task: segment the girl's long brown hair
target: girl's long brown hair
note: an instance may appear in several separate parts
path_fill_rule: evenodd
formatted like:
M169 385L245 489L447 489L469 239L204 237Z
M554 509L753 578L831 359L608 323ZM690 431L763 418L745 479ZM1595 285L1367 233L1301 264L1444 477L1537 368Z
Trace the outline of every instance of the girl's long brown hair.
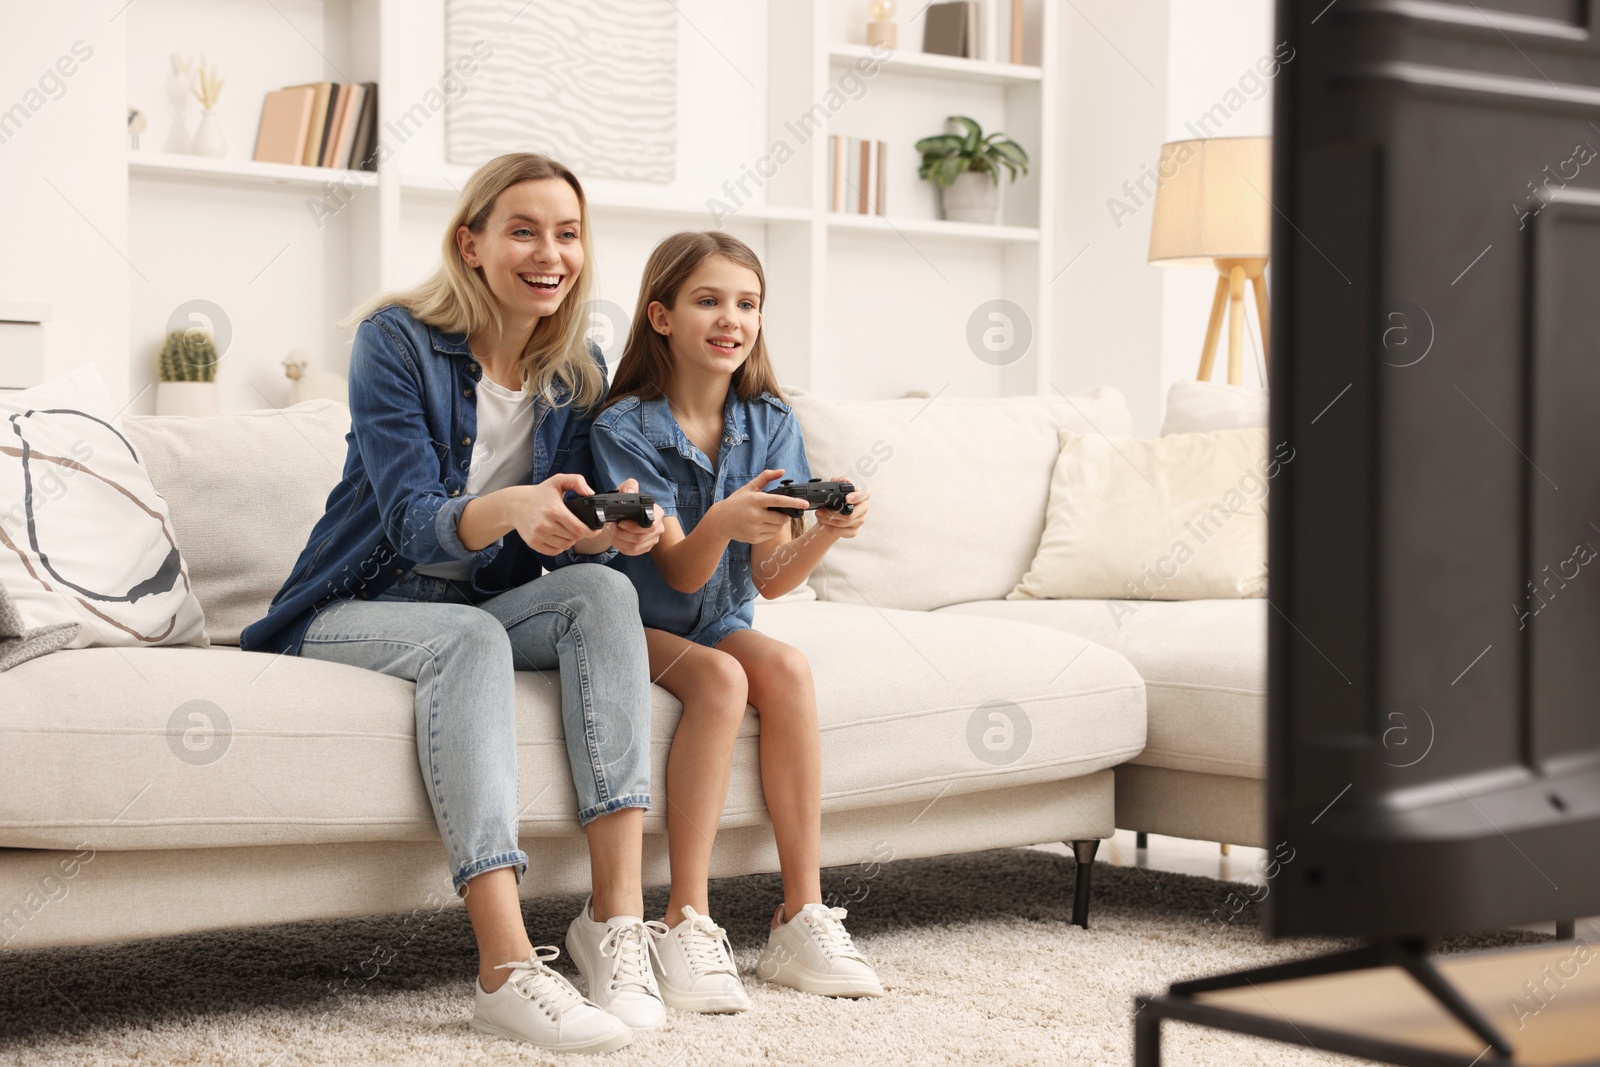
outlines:
M673 368L669 339L656 331L649 321L648 309L653 301L672 309L683 285L704 260L719 255L756 273L760 292L758 310L765 307L766 279L759 258L743 241L719 231L686 231L671 235L658 244L647 261L625 350L617 368L605 407L633 394L646 401L662 397L671 381ZM783 399L765 344L765 329L760 330L745 362L732 375L732 386L740 399L752 399L764 391Z
M569 168L541 154L512 153L499 156L482 165L469 179L446 228L441 245L442 263L432 276L413 289L379 295L361 305L339 326L350 326L388 304L402 306L418 320L448 333L470 334L483 330L503 329L498 305L479 268L468 268L461 256L455 235L461 226L481 235L501 193L524 180L563 179L574 191L580 205L579 239L584 252L584 265L555 314L539 319L518 363L521 378L535 393L549 397L554 381L562 381L579 407L588 408L598 401L604 387L601 372L590 354L585 337L596 278L586 197L577 177Z

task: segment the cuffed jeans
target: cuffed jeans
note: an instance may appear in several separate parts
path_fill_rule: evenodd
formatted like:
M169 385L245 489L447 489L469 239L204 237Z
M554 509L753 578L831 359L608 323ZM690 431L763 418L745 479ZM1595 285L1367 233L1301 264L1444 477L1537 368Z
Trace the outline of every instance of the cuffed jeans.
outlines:
M414 572L374 599L336 601L319 610L305 634L301 656L358 666L413 681L417 752L422 775L447 852L457 894L470 878L495 867L514 866L520 884L529 859L518 847L519 800L513 671L559 668L562 720L581 824L626 807L649 808L650 683L646 643L633 587L625 575L604 566L575 563L478 603L469 585Z

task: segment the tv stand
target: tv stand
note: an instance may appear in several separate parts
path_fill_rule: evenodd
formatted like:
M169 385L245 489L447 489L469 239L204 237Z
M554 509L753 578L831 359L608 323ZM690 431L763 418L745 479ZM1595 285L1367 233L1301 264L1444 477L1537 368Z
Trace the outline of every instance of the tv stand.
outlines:
M1557 1064L1600 1065L1600 968L1587 965L1593 954L1586 944L1563 941L1431 960L1421 939L1388 939L1346 952L1172 984L1167 995L1136 997L1135 1067L1160 1067L1160 1022L1171 1019L1399 1065L1425 1067ZM1528 982L1547 981L1543 1000L1530 999ZM1515 1023L1515 1041L1507 1039L1508 1022ZM1520 1018L1511 1005L1525 1003Z

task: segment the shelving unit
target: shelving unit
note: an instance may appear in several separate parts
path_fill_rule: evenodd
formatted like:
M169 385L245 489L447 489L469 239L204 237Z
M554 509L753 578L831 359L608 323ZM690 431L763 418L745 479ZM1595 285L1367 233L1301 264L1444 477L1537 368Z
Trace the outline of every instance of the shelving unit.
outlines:
M905 234L984 242L1037 243L1040 239L1040 232L1037 227L994 225L927 219L896 219L891 216L849 214L830 212L825 217L827 225L839 229Z
M901 14L902 49L880 63L861 39L864 4L853 0L770 0L740 20L717 19L711 0L681 0L678 44L680 97L719 102L699 123L680 111L676 178L663 186L582 175L595 219L596 265L602 298L631 314L643 260L658 239L673 230L721 226L752 244L767 267L769 297L764 326L781 381L844 399L948 390L947 395L1047 393L1053 217L1048 191L1055 180L1056 11L1046 0L1028 0L1028 63L1017 65L921 54L915 11ZM131 262L143 268L130 278L130 341L136 359L133 392L155 376L139 372L140 353L155 352L173 309L203 299L229 315L232 339L219 373L226 410L288 403L288 387L278 363L291 348L307 347L316 366L344 373L351 334L334 322L374 292L413 284L436 264L443 228L473 168L446 160L444 108L434 110L402 140L393 126L435 88L448 63L443 51L446 0L143 0L129 10L129 100L151 119L144 150L128 153ZM379 128L388 147L374 173L250 162L262 94L273 88L319 80L378 82ZM914 140L942 130L949 114L966 114L1023 142L1031 157L1030 175L1003 190L1000 225L947 222L939 217L936 189L918 179ZM203 51L227 79L222 105L231 157L219 160L160 152L172 114L164 94L167 53ZM830 212L827 138L832 134L884 140L891 155L886 217ZM998 368L967 350L968 316L994 298L1013 302L1030 318L1033 347L1015 363ZM782 141L790 155L767 176L759 165Z
M993 85L1006 85L1042 82L1044 74L1042 67L1004 63L920 53L900 53L883 63L885 70L893 73L919 75L943 80ZM831 67L847 66L874 56L873 49L865 45L834 43L828 47L828 57Z
M135 179L168 179L180 181L246 185L284 185L318 190L328 182L368 188L377 186L378 175L374 172L227 159L218 159L163 153L130 153L128 163L129 177Z

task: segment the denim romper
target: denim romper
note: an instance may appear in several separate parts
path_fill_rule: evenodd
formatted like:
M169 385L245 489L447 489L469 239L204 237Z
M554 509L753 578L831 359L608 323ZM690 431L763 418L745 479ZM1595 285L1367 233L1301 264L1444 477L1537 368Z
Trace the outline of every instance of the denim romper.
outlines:
M644 400L633 394L604 409L594 422L591 437L592 460L599 485L615 485L629 477L637 478L641 492L651 494L666 516L676 516L686 536L710 508L767 469L783 469L782 478L803 482L811 477L799 424L788 404L767 392L742 401L731 386L725 401L722 446L716 465L684 435L665 397ZM736 630L752 628L756 590L752 580L749 543L732 540L704 588L686 595L668 585L649 556L615 556L608 563L627 574L637 591L643 624L712 647ZM781 492L775 480L766 491Z

